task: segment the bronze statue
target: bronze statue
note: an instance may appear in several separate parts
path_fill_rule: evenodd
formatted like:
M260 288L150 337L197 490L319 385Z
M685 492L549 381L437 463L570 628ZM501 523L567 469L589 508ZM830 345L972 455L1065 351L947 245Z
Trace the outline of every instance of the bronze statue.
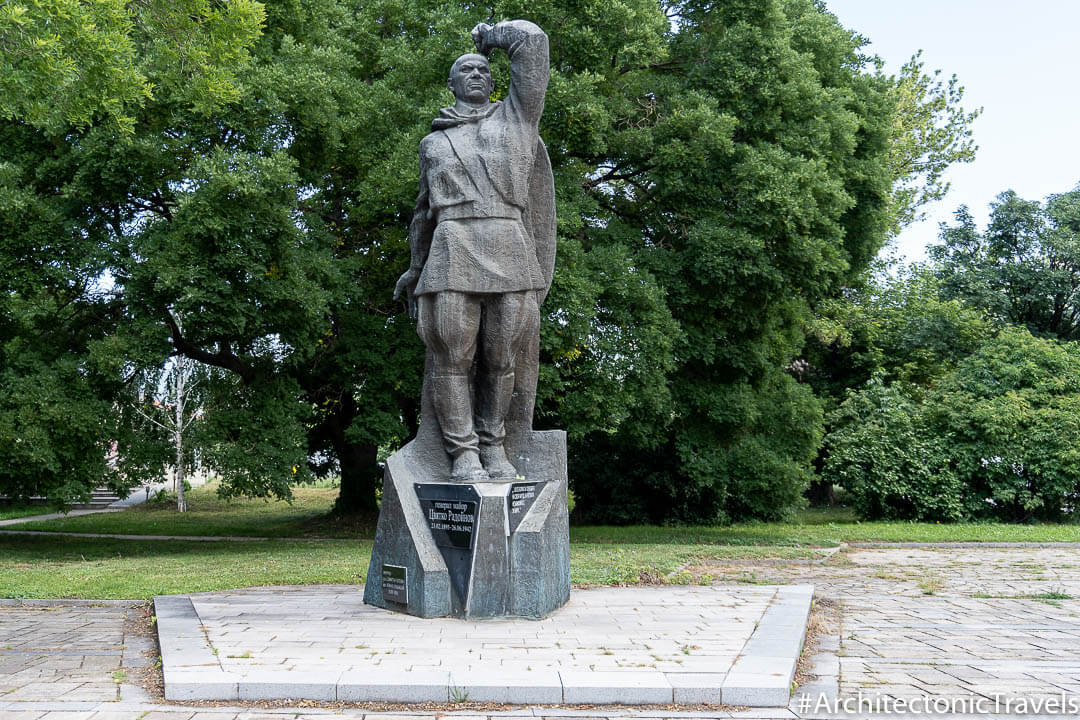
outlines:
M420 190L409 232L411 263L396 285L395 299L407 294L410 316L418 319L417 330L428 348L424 406L432 408L441 433L442 445L451 460L451 479L458 482L510 481L526 472L507 456L507 435L530 430L536 383L539 307L551 284L555 250L554 181L546 149L537 132L549 77L548 37L537 25L520 19L491 24L478 24L471 33L479 53L460 56L450 70L448 86L456 98L455 106L443 109L420 145ZM490 103L493 86L487 55L499 47L507 52L511 61L511 82L506 99Z

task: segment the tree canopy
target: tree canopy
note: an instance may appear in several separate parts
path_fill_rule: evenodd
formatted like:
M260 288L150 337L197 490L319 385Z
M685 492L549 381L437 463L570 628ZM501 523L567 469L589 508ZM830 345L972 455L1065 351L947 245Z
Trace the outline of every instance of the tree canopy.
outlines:
M1050 196L1044 203L1023 200L1012 192L1001 193L991 205L990 222L980 233L966 207L957 210L955 226L942 226L939 244L930 248L930 261L892 275L884 273L832 313L841 320L836 345L844 350L815 355L816 385L835 398L822 460L822 479L843 487L862 516L926 520L991 519L1010 521L1059 521L1077 514L1077 431L1080 409L1075 400L1078 364L1075 249L1080 193L1076 191Z
M12 458L0 489L36 485L45 470L79 487L99 481L110 442L121 443L116 483L133 483L146 468L124 467L123 443L140 431L117 408L141 374L177 354L221 370L208 376L203 442L229 493L287 495L296 477L340 471L342 510L373 510L380 473L377 459L416 430L423 349L412 322L389 296L408 260L405 235L417 186L416 148L440 107L450 102L444 80L452 60L470 47L468 29L490 18L529 17L551 36L552 74L542 127L556 174L559 246L553 289L543 308L537 425L567 428L583 518L700 520L778 516L798 500L823 433L821 403L790 371L816 307L854 282L895 228L898 204L915 209L920 201L895 195L909 181L938 182L923 163L896 163L897 147L942 118L959 117L952 138L963 137L965 116L951 115L959 95L916 81L898 111L899 79L884 77L860 50L864 42L812 0L737 0L727 3L580 0L503 1L488 7L424 0L269 2L50 0L0 12L5 74L0 90L0 439L23 439L35 448ZM507 89L506 59L495 59L496 98ZM54 38L58 21L78 28ZM928 108L917 122L896 117Z
M1024 200L1012 191L1002 192L990 206L990 220L984 232L979 232L968 209L963 206L956 212L956 225L943 228L940 244L930 247L930 253L944 284L943 293L985 310L1001 322L1025 326L1033 333L1070 340L1080 339L1080 189L1048 197L1044 203Z

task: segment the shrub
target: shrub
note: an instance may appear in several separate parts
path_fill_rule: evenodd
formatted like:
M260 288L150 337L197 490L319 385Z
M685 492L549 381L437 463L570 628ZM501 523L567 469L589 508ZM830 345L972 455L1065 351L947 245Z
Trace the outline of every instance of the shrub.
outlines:
M1011 521L1059 521L1075 513L1080 483L1080 348L1074 343L1033 337L1027 330L1010 328L989 341L945 377L929 399L927 410L933 431L948 439L951 464L969 492L971 515Z
M822 473L826 480L842 487L848 492L851 504L862 517L876 519L936 520L957 520L965 516L963 485L950 467L946 443L926 427L923 409L915 396L916 387L904 382L885 384L880 376L875 376L862 390L851 393L829 419L834 429L826 439L827 458Z
M928 391L900 381L888 385L877 376L859 391L851 392L831 418L834 430L827 436L823 477L849 490L854 507L866 518L935 520L990 519L1009 521L1059 521L1076 514L1080 490L1080 350L1075 343L1036 338L1024 329L1007 328L987 340Z

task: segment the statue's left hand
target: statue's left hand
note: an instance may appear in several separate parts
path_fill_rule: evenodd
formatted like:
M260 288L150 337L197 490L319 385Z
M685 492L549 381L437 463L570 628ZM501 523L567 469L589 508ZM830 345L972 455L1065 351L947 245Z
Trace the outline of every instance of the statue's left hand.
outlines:
M419 278L420 272L415 269L410 267L399 279L396 285L393 297L395 301L403 296L406 298L409 317L415 319L418 313L418 303L414 292Z
M490 42L489 38L493 29L492 25L485 23L479 23L473 29L471 34L474 43L479 53L486 56L490 55L494 47Z

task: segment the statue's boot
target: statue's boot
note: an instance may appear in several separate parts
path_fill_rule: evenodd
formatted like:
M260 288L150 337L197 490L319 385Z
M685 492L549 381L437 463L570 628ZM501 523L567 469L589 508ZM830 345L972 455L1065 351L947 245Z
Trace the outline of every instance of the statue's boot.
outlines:
M468 375L453 374L433 377L433 404L443 437L444 447L452 459L451 480L455 482L486 482L489 478L482 465L478 449L478 436L474 427Z
M476 421L476 428L479 441L479 453L482 464L492 480L511 481L517 477L517 471L507 457L504 446L505 436L505 419L508 413L513 394L515 376L512 371L501 375L487 376L479 381L478 394L478 411Z

